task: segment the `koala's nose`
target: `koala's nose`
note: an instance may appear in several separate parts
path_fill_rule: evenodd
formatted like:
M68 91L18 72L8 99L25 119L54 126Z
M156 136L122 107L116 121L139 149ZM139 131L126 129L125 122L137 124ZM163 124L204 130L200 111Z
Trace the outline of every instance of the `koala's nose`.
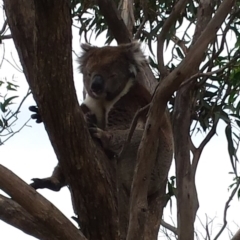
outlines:
M103 91L104 87L104 80L102 76L100 75L95 75L93 78L93 80L91 86L91 90L96 93L99 93Z

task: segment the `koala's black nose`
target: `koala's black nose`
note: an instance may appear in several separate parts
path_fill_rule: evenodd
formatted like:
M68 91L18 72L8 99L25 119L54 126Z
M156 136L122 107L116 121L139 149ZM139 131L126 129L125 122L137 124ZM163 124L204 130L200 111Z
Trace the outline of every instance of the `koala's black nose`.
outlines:
M99 93L103 91L104 87L104 78L103 80L102 76L98 75L95 75L93 78L93 80L91 86L91 90L96 93Z

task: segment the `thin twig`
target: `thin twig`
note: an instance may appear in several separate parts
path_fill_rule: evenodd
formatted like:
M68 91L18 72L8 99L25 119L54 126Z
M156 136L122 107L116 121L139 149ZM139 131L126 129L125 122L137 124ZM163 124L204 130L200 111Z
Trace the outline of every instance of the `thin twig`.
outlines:
M3 24L2 29L0 31L0 35L2 35L6 29L7 25L7 20L5 20Z
M227 225L227 211L229 207L229 205L237 191L240 185L240 180L238 180L238 182L236 186L233 190L226 203L225 204L223 216L223 225L213 240L217 240L219 236L220 236Z
M16 134L20 132L26 125L27 127L27 123L32 119L30 117L18 130L14 132L8 137L3 141L0 140L0 147L2 145Z
M136 128L138 121L138 119L142 116L146 115L148 110L149 110L150 104L149 102L149 104L140 109L136 112L131 124L129 132L126 140L122 148L122 149L119 154L119 158L121 158L122 154L126 149L127 145L129 145L131 141L131 139Z
M174 43L180 47L185 55L187 54L188 50L188 49L185 45L183 40L179 39L176 35L174 36L172 36L171 39Z
M207 135L201 143L199 147L193 152L192 169L194 174L194 176L197 168L197 167L202 151L206 145L211 139L215 134L216 132L216 128L219 121L218 119L213 125L210 131L209 131Z
M207 73L200 72L195 74L181 84L180 87L181 88L188 84L190 82L200 77L208 76L212 76L214 74L220 73L222 72L228 67L235 61L239 58L240 54L239 52L238 54L235 55L237 56L235 56L224 66L223 67L211 72L205 72Z
M135 41L136 40L140 38L140 35L142 31L147 20L148 20L146 16L144 16L143 20L138 29L134 37Z
M162 219L161 221L161 225L165 228L172 232L176 235L178 235L177 232L177 228L173 226L166 222Z

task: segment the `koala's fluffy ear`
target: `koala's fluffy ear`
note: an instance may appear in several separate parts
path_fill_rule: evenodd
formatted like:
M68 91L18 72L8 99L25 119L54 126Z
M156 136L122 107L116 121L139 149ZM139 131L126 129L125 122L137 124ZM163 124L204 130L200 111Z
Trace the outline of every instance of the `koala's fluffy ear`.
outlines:
M135 41L132 42L127 44L124 44L120 45L125 51L127 57L130 63L131 63L130 70L136 75L139 70L140 72L140 70L144 65L148 63L148 62L143 53L141 49L141 45L139 42Z
M80 45L82 46L81 47L84 52L83 53L83 54L91 50L92 49L96 48L95 47L90 45L91 44L84 43Z
M85 66L85 63L90 55L92 51L93 50L97 48L97 47L89 45L91 44L84 43L80 45L82 46L81 47L83 51L81 55L81 57L78 57L77 62L79 63L79 67L77 68L81 71L79 72L83 72L83 66Z

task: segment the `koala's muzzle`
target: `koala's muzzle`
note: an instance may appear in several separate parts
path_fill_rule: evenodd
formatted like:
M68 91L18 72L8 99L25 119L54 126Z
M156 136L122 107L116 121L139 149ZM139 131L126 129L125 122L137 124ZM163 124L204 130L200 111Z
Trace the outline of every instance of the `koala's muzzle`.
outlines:
M91 86L91 90L95 93L99 93L98 94L102 92L103 92L104 88L104 80L102 76L100 75L95 75L93 78Z

